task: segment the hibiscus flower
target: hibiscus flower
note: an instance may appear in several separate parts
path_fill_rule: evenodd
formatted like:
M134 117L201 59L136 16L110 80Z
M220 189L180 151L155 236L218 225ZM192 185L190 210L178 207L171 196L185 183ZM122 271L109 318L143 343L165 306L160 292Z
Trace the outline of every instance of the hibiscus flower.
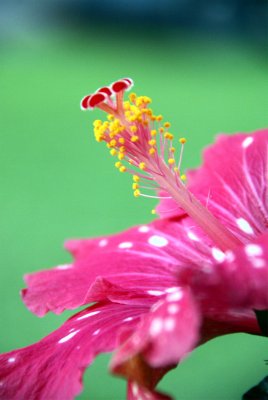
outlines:
M68 241L66 247L74 257L74 263L31 274L25 277L27 288L22 291L22 297L27 307L40 317L51 311L57 314L66 309L74 309L84 305L90 305L71 318L57 330L36 344L0 356L0 399L59 400L73 399L82 389L82 373L99 353L115 351L111 364L113 373L126 376L128 380L127 399L164 399L169 397L156 392L155 387L162 376L179 362L197 345L217 336L234 332L261 333L253 311L268 309L268 232L268 196L267 187L268 165L267 158L268 131L264 130L247 135L221 136L215 144L206 150L203 167L189 173L189 185L185 185L185 177L180 170L185 138L180 139L181 150L177 156L169 122L162 122L162 115L155 115L149 106L151 99L146 96L138 97L132 92L128 101L123 101L124 92L133 85L127 77L84 97L81 103L83 109L98 107L108 113L107 121L94 121L96 141L105 142L112 156L118 157L115 165L121 173L128 172L133 175L133 193L135 197L158 197L161 201L158 209L163 218L146 225L141 225L112 236ZM155 195L148 194L150 190L156 191Z

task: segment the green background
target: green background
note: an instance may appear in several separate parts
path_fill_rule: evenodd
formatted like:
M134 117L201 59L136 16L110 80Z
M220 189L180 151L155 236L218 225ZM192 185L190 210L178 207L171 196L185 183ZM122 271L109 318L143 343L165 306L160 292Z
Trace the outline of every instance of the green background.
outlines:
M0 166L1 195L0 200L0 244L1 248L0 293L1 310L0 319L0 351L4 352L33 343L59 326L73 312L65 312L62 316L49 315L40 320L24 308L19 296L23 274L61 264L71 259L62 246L65 239L110 234L133 225L152 221L150 211L155 203L149 200L133 198L130 176L119 174L105 148L93 140L92 123L99 113L80 112L79 105L81 97L91 91L120 77L132 77L136 83L135 92L153 97L153 109L172 123L172 132L179 137L186 136L188 140L184 155L183 164L185 168L199 165L202 148L213 141L216 133L224 132L250 131L267 126L267 67L262 49L251 44L237 41L190 37L170 34L151 37L104 32L100 30L96 41L96 31L77 36L54 34L17 39L12 42L1 44L0 85L0 147L1 151ZM239 400L243 392L267 374L268 369L263 360L268 358L267 340L240 334L217 339L195 350L186 361L164 379L159 387L181 400ZM98 358L85 375L85 391L77 398L120 400L124 398L125 382L106 373L109 356L104 355Z

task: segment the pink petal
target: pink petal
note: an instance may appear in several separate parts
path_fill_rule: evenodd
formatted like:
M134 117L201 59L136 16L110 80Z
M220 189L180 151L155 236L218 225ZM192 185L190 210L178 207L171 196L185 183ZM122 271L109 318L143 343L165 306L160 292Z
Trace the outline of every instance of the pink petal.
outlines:
M154 391L151 391L139 385L135 382L129 382L128 385L127 399L130 400L170 400L172 399L168 396Z
M177 364L194 346L198 339L198 333L200 322L199 314L194 301L188 289L176 288L171 288L169 294L158 302L152 307L151 312L145 315L139 325L137 326L136 331L121 347L116 353L112 360L111 367L114 372L119 373L123 365L134 356L141 354L145 361L152 367L163 367Z
M204 162L202 166L188 174L189 180L189 188L204 204L208 204L208 208L217 217L244 242L250 240L256 235L266 230L268 226L268 190L267 186L268 168L268 129L249 134L238 134L230 136L224 135L220 135L217 139L216 143L206 149L204 153ZM176 204L172 201L163 201L159 207L159 212L162 213L163 217L180 215L181 213L176 210ZM175 210L168 213L171 209Z
M23 290L22 295L26 306L40 317L50 310L56 313L60 313L67 308L71 309L76 308L91 301L96 301L95 297L90 295L90 288L98 277L105 278L115 285L122 285L130 291L141 292L154 296L158 293L175 284L180 266L190 262L209 263L211 259L211 252L208 241L200 231L194 227L192 222L188 217L179 222L171 222L167 220L157 221L149 225L135 227L117 235L88 240L73 241L67 242L67 247L73 254L75 258L74 264L69 266L62 266L28 275L25 278L28 288Z
M205 151L204 158L205 159L204 166L199 169L191 178L190 187L195 193L200 193L204 201L207 196L210 188L210 199L208 204L215 215L222 219L229 228L238 235L250 240L256 235L266 230L268 225L268 199L267 195L268 147L268 130L262 130L248 135L240 134L232 136L219 136L215 145Z
M0 398L7 400L49 400L71 400L82 390L82 375L85 369L99 353L112 351L118 343L118 334L126 327L130 330L134 329L143 313L148 310L144 307L132 307L110 304L109 303L90 307L72 317L58 329L39 342L28 347L0 355Z
M219 309L226 306L234 308L255 309L268 309L268 233L265 233L252 242L238 248L233 252L227 252L221 262L218 262L213 266L202 271L198 266L191 266L185 268L185 272L181 273L178 279L180 283L184 282L191 286L195 294L200 300L206 309L210 309L212 306Z

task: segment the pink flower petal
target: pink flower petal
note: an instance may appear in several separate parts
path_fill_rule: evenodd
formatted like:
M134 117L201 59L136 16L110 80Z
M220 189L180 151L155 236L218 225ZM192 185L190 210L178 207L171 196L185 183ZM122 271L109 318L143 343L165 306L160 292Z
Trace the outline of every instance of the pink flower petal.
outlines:
M144 307L131 307L108 303L90 307L72 317L58 329L39 342L28 347L0 355L0 398L7 400L49 400L72 400L82 389L82 375L85 369L99 353L112 351L118 343L118 335L126 325L128 329L133 330L137 324L142 314L148 310Z
M179 279L180 283L190 284L196 296L200 298L206 309L208 309L213 305L214 308L228 307L250 309L268 309L268 233L265 233L252 242L238 248L233 252L227 252L221 262L217 262L214 266L202 271L198 266L185 267L185 272L180 274Z
M61 313L65 308L73 309L92 301L96 301L96 297L90 297L90 288L98 277L106 278L115 285L124 285L125 289L137 291L154 296L166 288L176 284L177 276L180 267L186 263L211 263L211 252L208 241L200 231L195 227L190 219L186 218L179 222L172 222L165 220L157 221L149 225L135 227L117 235L89 240L71 241L67 243L67 247L74 255L76 261L72 265L62 266L28 275L25 278L28 288L23 290L22 295L26 306L37 315L42 316L50 310L56 313Z
M114 372L119 373L125 363L133 357L140 354L149 365L153 367L162 367L177 364L194 346L198 340L200 320L199 314L195 303L190 292L186 289L176 287L170 289L168 295L153 306L150 313L146 314L136 329L135 333L119 348L112 360L111 367Z
M268 160L268 129L249 134L237 134L232 136L220 135L215 144L207 148L204 153L204 162L202 166L188 174L189 180L189 188L203 203L208 205L208 209L217 217L244 242L250 240L255 236L266 230L268 226L268 195L267 182ZM158 210L164 217L169 216L176 216L181 214L173 200L165 200L161 202ZM167 210L176 210L170 212Z

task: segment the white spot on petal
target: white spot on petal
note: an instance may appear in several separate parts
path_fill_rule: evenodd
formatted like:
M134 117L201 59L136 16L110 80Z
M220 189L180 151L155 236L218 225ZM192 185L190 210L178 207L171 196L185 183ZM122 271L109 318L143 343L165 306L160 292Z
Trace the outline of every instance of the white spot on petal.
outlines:
M8 360L9 363L13 363L17 360L16 359L15 357L12 357L8 358Z
M215 247L213 247L212 250L212 255L216 261L221 262L223 262L225 259L225 253L220 250L219 248Z
M178 287L170 287L165 290L166 293L173 293L179 291L177 290L182 290Z
M167 245L168 244L168 240L164 237L156 235L151 236L148 240L149 244L150 244L156 247L163 247Z
M175 304L170 304L169 303L168 308L167 310L169 314L175 314L179 312L180 310L180 309L179 305Z
M243 218L239 218L235 220L237 221L236 222L239 228L244 232L250 234L254 234L254 232L251 226L248 221Z
M159 290L149 290L146 292L150 295L155 296L160 296L164 294L164 292Z
M188 238L194 241L199 241L199 239L192 231L188 231L187 234Z
M167 301L171 302L173 301L177 301L181 300L183 296L183 293L179 288L176 292L172 293L167 296Z
M127 322L132 320L135 318L133 317L128 317L124 319L123 322Z
M104 247L108 244L108 240L106 239L101 239L98 244L100 247Z
M265 260L264 260L261 258L253 258L252 260L252 264L254 268L263 268L266 264Z
M153 318L150 328L150 333L152 336L156 336L162 331L163 327L163 319L161 318L155 318L154 320Z
M133 245L133 243L131 242L123 242L119 244L118 247L118 248L123 249L127 249L132 247Z
M243 140L242 145L243 148L246 148L252 144L254 139L252 139L254 138L250 136L248 137L247 138Z
M94 336L99 334L100 333L100 329L98 329L94 331L92 335L94 335Z
M247 244L245 247L245 251L248 256L252 257L261 256L263 254L263 250L262 250L261 246L260 246L256 244Z
M79 331L80 330L77 330L73 332L62 338L58 341L59 344L64 343L68 341L74 337Z
M95 315L99 314L100 312L98 309L97 311L93 311L86 314L82 316L77 318L77 320L82 320L86 318L88 318Z
M137 383L134 382L132 386L132 392L135 398L138 394L139 390Z
M145 225L141 226L138 228L139 233L140 232L143 233L147 233L149 231L149 227Z
M229 262L233 262L235 259L235 253L234 255L233 251L229 250L227 250L225 254L226 258L227 261Z
M72 265L70 264L63 264L65 265L60 265L55 268L59 270L65 270L73 268L72 267Z
M170 332L174 330L175 328L176 322L174 318L170 317L169 317L164 320L164 328L165 330Z

